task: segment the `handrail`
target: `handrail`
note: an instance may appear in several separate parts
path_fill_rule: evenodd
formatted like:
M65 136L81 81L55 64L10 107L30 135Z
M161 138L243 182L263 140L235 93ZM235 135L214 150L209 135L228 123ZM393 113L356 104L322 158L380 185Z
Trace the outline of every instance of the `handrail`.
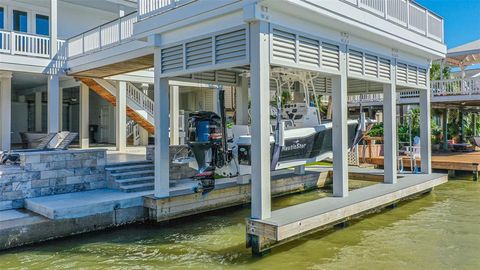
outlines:
M137 3L139 13L138 14L139 20L142 20L148 17L159 14L186 4L193 2L198 0L138 0Z
M153 117L154 113L154 101L151 99L144 93L134 85L132 83L128 82L127 81L127 86L126 93L127 97L128 97L146 111L149 115Z
M51 37L48 36L21 32L5 30L0 30L0 52L4 53L8 53L12 55L22 55L46 58L52 58L50 49L51 45ZM66 51L64 46L65 40L57 40L56 44L58 52L57 53L58 58L65 58Z

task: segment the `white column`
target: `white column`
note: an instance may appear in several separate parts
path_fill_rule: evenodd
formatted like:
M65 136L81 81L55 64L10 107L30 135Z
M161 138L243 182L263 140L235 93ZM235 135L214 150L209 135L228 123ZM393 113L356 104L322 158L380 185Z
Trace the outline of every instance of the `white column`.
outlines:
M429 174L432 172L431 163L431 124L430 101L430 97L431 93L430 91L430 87L426 90L420 90L420 143L421 151L420 149L421 163L421 172L424 173ZM428 87L430 82L427 82Z
M178 145L179 143L179 86L171 86L169 95L170 97L170 144L173 145Z
M383 102L384 122L383 120L384 128L384 182L393 184L397 182L397 142L396 119L396 88L395 84L384 84L383 89L383 94L384 98Z
M47 129L49 133L55 133L60 131L60 96L59 79L58 75L49 75L48 80L48 87L47 91L48 99L47 97L48 107L48 129Z
M49 18L50 24L49 32L50 36L50 45L51 43L50 50L50 55L52 59L56 54L57 52L57 4L57 0L50 0L50 14Z
M236 124L239 125L247 125L248 123L248 78L245 76L241 76L240 79L240 87L236 87L235 91L236 97L236 108L235 106L236 114Z
M116 98L115 114L116 126L116 151L125 151L126 147L126 82L119 82L118 84Z
M11 85L12 72L0 72L0 150L5 151L10 150L11 146L11 94L12 90Z
M340 55L340 67L341 75L332 78L332 112L333 162L333 195L337 197L344 197L348 196L348 147L347 102L347 86L346 59L345 46L342 45Z
M85 84L81 83L80 86L80 118L79 125L80 123L79 130L79 140L80 148L84 149L89 148L89 87Z
M42 105L43 107L42 100L42 94L44 94L40 91L36 91L38 92L35 92L35 101L34 105L35 111L35 131L38 132L42 132Z
M155 47L154 52L154 98L155 104L154 108L155 134L155 150L154 154L155 170L155 185L154 194L157 198L169 196L169 130L168 132L169 124L169 83L167 78L160 78L161 73L160 69L161 63L160 47Z
M59 130L62 131L64 130L63 123L63 88L59 88Z
M262 21L255 21L250 24L251 30L250 45L251 53L251 61L250 65L251 71L251 79L252 111L252 132L251 149L252 173L251 196L252 211L251 217L257 219L265 219L271 217L271 205L270 144L269 95L269 78L270 74L269 55L269 28L267 23Z

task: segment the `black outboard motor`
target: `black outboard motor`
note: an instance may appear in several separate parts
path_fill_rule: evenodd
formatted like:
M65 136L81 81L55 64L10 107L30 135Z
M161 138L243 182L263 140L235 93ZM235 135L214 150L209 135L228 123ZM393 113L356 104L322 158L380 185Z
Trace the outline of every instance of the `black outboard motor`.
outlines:
M196 193L201 191L203 195L214 189L215 185L215 167L222 167L225 163L223 143L224 141L224 135L222 122L222 118L213 112L201 111L189 114L188 144L191 148L198 165L198 172L193 178L201 182L201 186L195 189Z

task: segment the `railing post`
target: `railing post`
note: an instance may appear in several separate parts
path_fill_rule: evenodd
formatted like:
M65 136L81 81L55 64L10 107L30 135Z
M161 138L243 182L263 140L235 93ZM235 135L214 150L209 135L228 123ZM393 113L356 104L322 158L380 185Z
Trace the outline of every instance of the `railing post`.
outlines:
M425 36L429 37L427 36L429 36L428 32L429 32L428 22L429 12L426 8L425 10Z
M388 15L387 10L387 2L389 1L385 0L384 1L384 18L387 20Z
M16 54L13 52L15 52L16 44L15 39L16 41L15 36L15 32L12 31L10 37L10 54L12 55Z
M410 19L409 21L410 15L410 11L409 13L410 7L410 0L406 0L406 6L407 18L407 22L406 26L408 30L410 27Z

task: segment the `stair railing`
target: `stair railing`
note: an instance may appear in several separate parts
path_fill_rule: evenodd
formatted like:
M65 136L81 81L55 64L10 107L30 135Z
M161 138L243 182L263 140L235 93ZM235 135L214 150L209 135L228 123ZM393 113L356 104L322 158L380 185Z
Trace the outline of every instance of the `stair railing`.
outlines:
M144 92L136 87L136 86L129 82L127 82L127 87L126 91L127 97L134 101L136 103L142 108L150 115L153 116L154 114L154 101L147 96Z

